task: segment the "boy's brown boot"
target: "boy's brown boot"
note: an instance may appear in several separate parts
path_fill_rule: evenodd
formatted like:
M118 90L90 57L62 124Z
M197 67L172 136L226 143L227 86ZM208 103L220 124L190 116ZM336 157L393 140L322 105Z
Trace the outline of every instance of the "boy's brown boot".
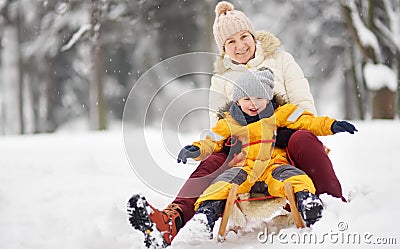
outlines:
M171 204L165 209L161 211L156 209L149 204L143 195L134 195L129 199L127 209L130 223L134 229L141 231L145 237L144 243L147 248L164 248L171 244L172 241L175 237L180 229L183 225L182 212L179 206L175 204Z

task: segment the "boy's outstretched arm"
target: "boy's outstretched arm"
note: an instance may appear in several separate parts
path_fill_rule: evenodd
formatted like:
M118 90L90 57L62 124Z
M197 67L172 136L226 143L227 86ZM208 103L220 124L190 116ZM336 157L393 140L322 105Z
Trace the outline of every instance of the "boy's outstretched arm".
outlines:
M354 125L346 121L334 121L331 127L331 131L335 134L341 132L348 132L352 134L353 134L358 131Z
M301 129L305 129L310 131L317 136L321 136L330 135L340 132L348 132L352 134L357 131L354 125L346 121L338 121L329 117L323 116L315 116L308 111L298 107L292 104L285 104L285 105L278 107L275 112L277 125L279 127L285 127L296 130Z

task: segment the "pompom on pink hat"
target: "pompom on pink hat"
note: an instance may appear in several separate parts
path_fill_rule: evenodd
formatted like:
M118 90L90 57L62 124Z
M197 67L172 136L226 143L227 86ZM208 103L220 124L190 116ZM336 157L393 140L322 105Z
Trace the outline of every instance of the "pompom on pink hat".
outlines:
M215 10L216 16L213 26L213 32L215 40L221 53L224 51L224 46L226 39L238 32L243 31L247 31L255 37L255 31L253 26L248 17L242 12L234 9L234 7L231 3L224 1L217 3Z

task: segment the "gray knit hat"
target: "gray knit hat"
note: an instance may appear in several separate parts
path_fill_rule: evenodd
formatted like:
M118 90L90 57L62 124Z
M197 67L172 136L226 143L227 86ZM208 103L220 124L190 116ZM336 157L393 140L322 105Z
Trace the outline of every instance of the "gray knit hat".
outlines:
M248 71L242 74L237 80L234 84L232 99L235 102L240 99L247 96L253 96L270 100L273 98L274 78L272 71L270 69L263 67L254 72Z

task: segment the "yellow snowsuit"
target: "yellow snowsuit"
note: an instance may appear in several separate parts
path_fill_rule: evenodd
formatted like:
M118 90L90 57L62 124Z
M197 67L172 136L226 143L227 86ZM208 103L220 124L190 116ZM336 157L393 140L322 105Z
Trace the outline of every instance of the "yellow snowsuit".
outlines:
M203 201L210 200L222 200L227 198L232 183L239 183L239 188L238 193L248 193L256 182L264 182L268 187L268 191L272 196L285 197L283 186L285 182L291 182L294 188L294 192L307 190L311 193L315 193L315 188L310 178L302 171L289 164L285 150L277 147L273 146L277 127L286 127L297 130L302 129L308 130L318 136L325 135L332 135L331 126L335 120L328 117L316 117L311 113L292 104L286 104L277 108L272 116L267 118L263 118L258 121L242 126L233 118L229 112L225 112L225 118L219 120L216 125L212 130L218 135L218 139L212 139L208 137L204 140L192 143L200 148L201 155L194 160L202 160L214 152L218 152L222 149L224 140L231 136L237 137L242 143L242 152L246 155L244 160L225 171L213 181L211 185L204 191L195 204L195 211Z

